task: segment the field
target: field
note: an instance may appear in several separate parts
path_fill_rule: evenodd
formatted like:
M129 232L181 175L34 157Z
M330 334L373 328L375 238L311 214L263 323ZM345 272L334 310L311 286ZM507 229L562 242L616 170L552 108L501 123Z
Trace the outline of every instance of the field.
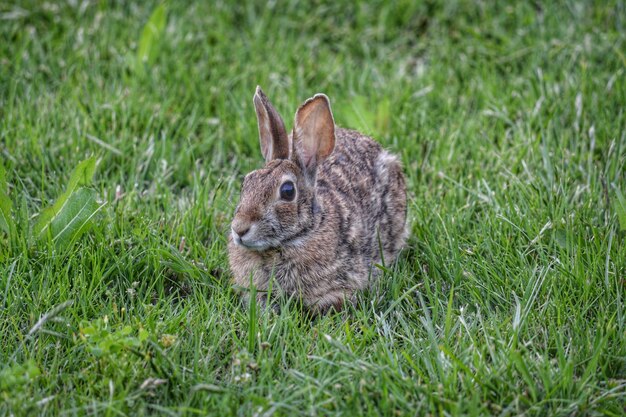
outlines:
M431 415L568 416L623 415L626 403L626 5L622 0L545 2L381 1L166 2L14 1L0 3L0 263L0 415L69 415L412 416ZM337 124L366 132L402 158L408 183L410 238L397 262L383 266L383 277L348 310L312 320L304 315L296 302L286 302L278 314L244 306L230 280L225 242L243 174L262 165L252 97L258 83L291 127L297 105L319 91L329 95Z

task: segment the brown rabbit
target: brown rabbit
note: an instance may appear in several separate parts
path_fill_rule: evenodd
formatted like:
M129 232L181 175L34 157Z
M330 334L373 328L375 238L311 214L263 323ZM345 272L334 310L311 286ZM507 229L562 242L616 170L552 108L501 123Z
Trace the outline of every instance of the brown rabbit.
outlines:
M296 112L293 133L288 136L282 119L258 86L253 100L257 114L261 148L266 164L263 168L250 173L244 177L239 204L235 211L228 245L230 265L236 285L248 287L252 281L258 290L260 302L266 301L266 293L273 277L272 290L301 298L304 305L313 313L325 313L330 307L341 310L344 300L351 300L356 291L366 288L370 277L377 274L373 264L381 262L381 249L386 263L392 262L405 242L406 204L405 180L397 157L384 150L371 138L354 131L335 126L328 98L320 93L306 101Z

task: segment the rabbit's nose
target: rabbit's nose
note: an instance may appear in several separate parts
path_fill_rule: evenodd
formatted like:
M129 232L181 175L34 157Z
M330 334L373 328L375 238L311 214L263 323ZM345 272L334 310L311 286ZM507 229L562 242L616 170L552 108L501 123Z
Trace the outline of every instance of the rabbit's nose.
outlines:
M248 232L250 229L250 225L242 222L235 221L232 225L232 230L241 238L245 236Z

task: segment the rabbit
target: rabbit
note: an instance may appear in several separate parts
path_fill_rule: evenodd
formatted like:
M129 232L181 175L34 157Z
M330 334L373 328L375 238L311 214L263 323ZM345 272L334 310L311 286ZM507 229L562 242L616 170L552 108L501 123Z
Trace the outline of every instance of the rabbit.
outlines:
M317 94L307 100L297 109L292 133L288 135L282 118L258 86L253 98L258 122L261 151L265 161L265 166L246 175L241 188L240 200L235 210L228 242L229 262L235 285L248 288L251 283L257 288L258 303L266 304L268 289L300 299L306 311L322 315L332 309L340 312L346 301L354 300L356 292L367 287L371 277L378 275L374 264L382 262L391 263L406 242L407 199L404 175L398 158L385 150L371 138L353 130L336 127L328 98L325 94Z

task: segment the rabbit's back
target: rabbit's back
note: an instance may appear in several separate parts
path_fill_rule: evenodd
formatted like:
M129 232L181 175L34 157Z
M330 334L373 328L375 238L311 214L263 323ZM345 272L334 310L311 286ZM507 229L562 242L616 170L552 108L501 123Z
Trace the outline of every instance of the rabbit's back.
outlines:
M405 182L400 162L396 156L386 151L373 139L354 130L335 128L336 142L335 150L329 159L319 167L317 182L318 196L324 205L332 205L341 219L339 232L343 245L359 245L353 249L353 255L361 254L366 264L381 261L380 250L382 245L384 261L388 263L393 260L403 245L406 237L406 197Z

